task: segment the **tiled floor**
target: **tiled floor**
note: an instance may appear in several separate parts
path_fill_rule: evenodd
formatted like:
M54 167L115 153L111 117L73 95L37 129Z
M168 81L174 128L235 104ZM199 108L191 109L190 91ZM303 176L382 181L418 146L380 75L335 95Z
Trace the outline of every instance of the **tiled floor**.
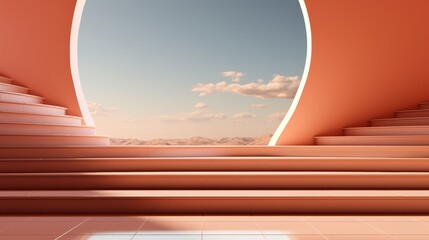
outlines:
M314 240L358 239L363 240L391 240L398 239L405 240L420 239L429 240L429 216L280 216L168 216L115 216L0 216L0 240L11 240L51 240L55 239L66 240L170 240L305 240L309 239Z

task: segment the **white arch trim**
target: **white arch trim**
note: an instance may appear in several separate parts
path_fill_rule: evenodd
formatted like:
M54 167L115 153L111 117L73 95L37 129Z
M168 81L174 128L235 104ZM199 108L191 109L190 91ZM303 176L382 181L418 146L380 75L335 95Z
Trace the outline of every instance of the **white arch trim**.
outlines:
M87 0L77 0L73 17L72 24L70 40L70 65L73 82L74 87L80 110L86 126L95 126L95 124L86 103L82 89L81 84L78 66L78 43L79 29L83 12L84 7Z
M300 99L306 83L310 67L312 52L312 41L311 28L308 14L305 2L304 0L298 0L301 7L303 15L306 30L307 42L307 48L305 65L304 70L299 87L296 94L294 99L287 113L277 129L273 135L268 145L271 146L276 146L279 139L281 135L284 131L296 109Z

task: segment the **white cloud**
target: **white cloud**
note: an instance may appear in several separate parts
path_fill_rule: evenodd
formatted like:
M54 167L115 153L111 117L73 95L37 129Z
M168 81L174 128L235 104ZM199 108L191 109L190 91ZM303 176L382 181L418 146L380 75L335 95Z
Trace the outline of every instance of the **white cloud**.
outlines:
M202 102L199 102L195 104L194 107L198 109L200 109L207 108L207 104L206 104Z
M226 114L224 113L212 113L208 111L192 111L194 112L183 113L179 113L175 115L169 115L156 117L157 120L165 122L196 122L209 121L215 119L222 119L226 118Z
M250 107L255 108L268 108L268 104L251 104Z
M102 104L89 101L87 101L87 105L90 112L91 112L92 116L110 116L112 112L118 111L119 109L115 107L111 107L102 105Z
M266 84L261 80L259 80L256 82L246 84L232 83L228 83L224 81L216 83L200 84L196 85L192 90L193 91L199 93L200 96L206 96L215 93L225 92L229 92L244 96L251 96L259 98L293 98L298 88L300 81L297 76L293 77L288 77L276 74L278 75L273 75L273 79Z
M225 71L227 72L223 72L220 74L224 77L230 77L232 81L232 82L236 83L240 82L240 81L245 75L245 74L241 72L231 71Z
M256 115L252 113L248 112L239 112L241 113L236 113L236 114L232 116L233 121L241 122L245 120L246 119L248 119L256 117Z
M268 116L268 120L273 121L279 121L283 120L287 112L288 111L278 111L273 113Z

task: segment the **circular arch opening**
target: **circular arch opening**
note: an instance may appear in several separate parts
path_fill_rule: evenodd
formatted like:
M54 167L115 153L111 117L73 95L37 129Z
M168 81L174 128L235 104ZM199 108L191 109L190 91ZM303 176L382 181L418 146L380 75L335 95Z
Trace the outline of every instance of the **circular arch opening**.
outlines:
M306 13L303 1L270 0L271 5L261 1L235 1L232 7L230 1L165 1L107 1L87 0L80 28L79 43L79 64L82 83L90 110L95 120L99 133L121 138L142 140L159 139L194 140L200 142L184 141L156 141L161 144L219 144L220 138L226 144L267 144L269 140L273 143L270 133L279 132L285 123L284 117L292 102L299 85L305 75L304 67L309 56L306 24ZM148 141L122 141L118 143L139 143ZM288 7L279 7L287 2Z

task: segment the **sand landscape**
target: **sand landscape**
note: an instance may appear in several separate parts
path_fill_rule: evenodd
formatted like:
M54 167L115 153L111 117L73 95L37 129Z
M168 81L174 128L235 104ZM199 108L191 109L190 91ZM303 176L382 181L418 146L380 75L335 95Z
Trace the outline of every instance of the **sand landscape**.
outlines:
M193 137L185 139L161 139L143 140L128 138L110 138L110 144L113 145L267 145L273 134L268 134L263 136L255 137L231 137L217 138L197 137Z

